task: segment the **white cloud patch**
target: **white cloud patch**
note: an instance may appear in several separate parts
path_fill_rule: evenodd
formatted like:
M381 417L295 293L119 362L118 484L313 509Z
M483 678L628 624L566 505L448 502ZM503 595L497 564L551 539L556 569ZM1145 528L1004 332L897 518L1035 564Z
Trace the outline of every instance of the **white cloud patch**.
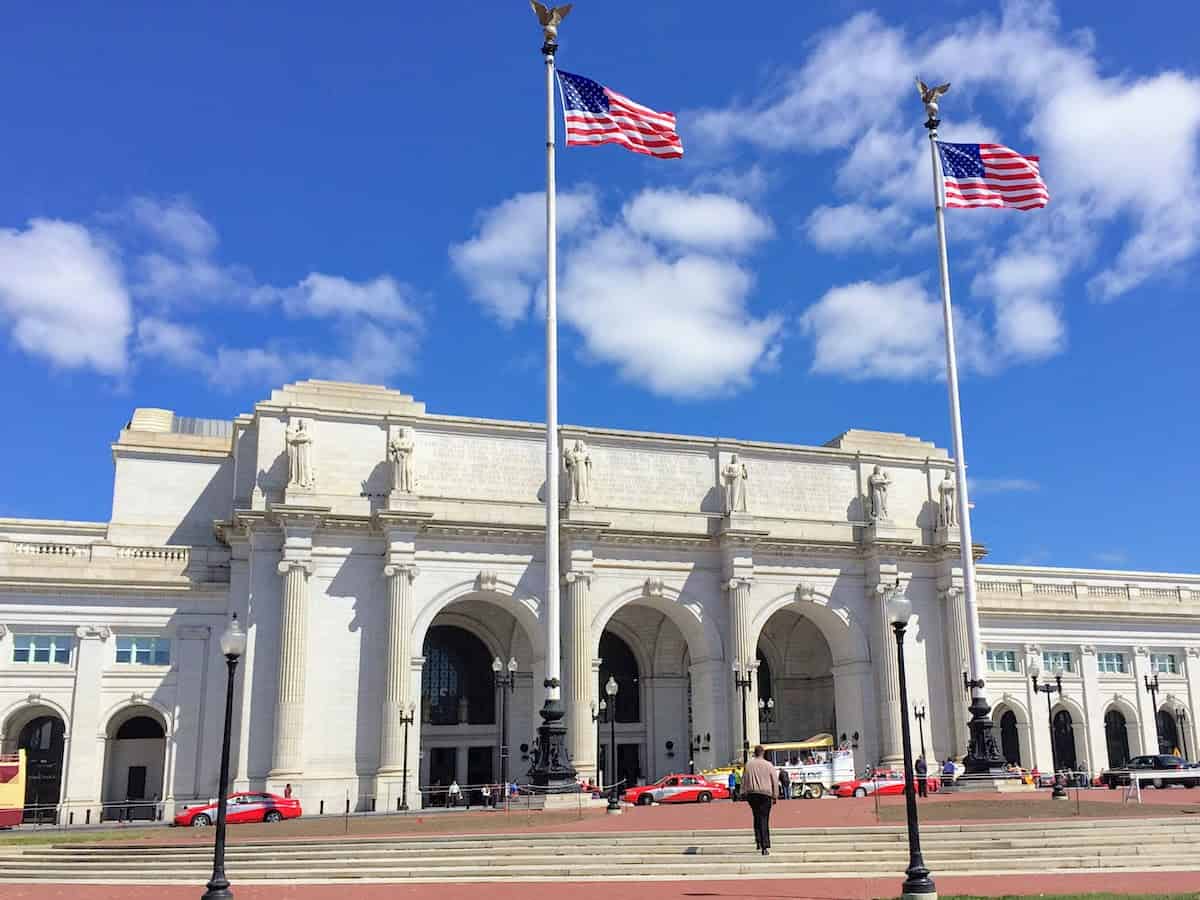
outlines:
M133 310L119 261L103 242L80 224L50 219L32 219L25 230L0 229L0 315L10 328L13 340L24 352L43 358L62 368L89 368L108 375L119 375L127 369L127 340L132 328Z
M810 215L805 224L805 230L813 244L824 251L841 252L862 250L864 245L895 248L911 240L917 232L912 218L896 207L875 208L861 203L851 203L838 206L819 206Z
M151 197L140 196L131 200L128 206L128 214L132 221L162 242L190 256L207 256L215 250L218 240L216 229L183 198L162 201Z
M770 366L778 353L781 319L775 316L757 317L746 306L755 280L738 258L772 234L772 224L742 199L708 192L645 190L627 202L618 217L605 219L591 193L572 227L560 231L560 317L582 335L586 356L614 366L620 376L664 396L693 397L737 389L749 383L754 370ZM542 284L544 271L542 194L521 194L481 214L479 234L451 248L452 261L475 298L503 322L512 323L528 313L535 290Z
M968 484L969 494L973 496L1008 493L1025 493L1039 491L1042 486L1035 481L1024 478L980 478L968 477Z

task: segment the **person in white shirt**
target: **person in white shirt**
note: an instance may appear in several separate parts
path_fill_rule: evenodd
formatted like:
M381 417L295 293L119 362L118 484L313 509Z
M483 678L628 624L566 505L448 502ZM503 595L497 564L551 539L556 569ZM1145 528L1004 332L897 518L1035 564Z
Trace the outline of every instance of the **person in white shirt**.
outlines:
M447 805L453 807L457 807L461 794L461 789L456 780L452 780L447 792Z

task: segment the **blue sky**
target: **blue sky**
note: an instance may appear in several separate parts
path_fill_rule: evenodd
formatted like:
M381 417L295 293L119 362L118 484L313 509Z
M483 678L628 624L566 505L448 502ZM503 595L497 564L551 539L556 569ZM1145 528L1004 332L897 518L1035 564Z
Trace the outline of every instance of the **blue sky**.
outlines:
M1193 4L1169 3L1140 18L1116 3L898 4L755 4L752 13L708 0L668 3L581 0L563 28L559 64L679 117L685 159L653 161L614 147L561 149L561 415L564 422L818 444L851 427L901 431L949 445L927 152L912 75L953 82L942 109L947 140L999 140L1040 157L1053 199L1045 212L951 211L948 220L976 530L995 562L1197 571L1189 513L1200 506L1196 360L1200 78L1192 43L1200 18ZM6 91L0 220L0 323L5 343L1 387L9 421L0 514L104 521L111 510L111 442L134 406L169 406L184 415L231 417L296 377L354 378L404 389L442 413L542 420L541 321L542 68L537 27L525 2L500 0L464 8L399 3L26 5L7 11L0 72Z

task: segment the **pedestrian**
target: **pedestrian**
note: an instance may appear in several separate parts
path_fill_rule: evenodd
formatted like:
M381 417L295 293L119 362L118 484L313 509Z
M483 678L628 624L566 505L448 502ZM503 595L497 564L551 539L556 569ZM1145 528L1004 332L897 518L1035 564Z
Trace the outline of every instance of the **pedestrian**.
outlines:
M915 765L918 794L922 798L927 798L928 769L926 761L923 755L917 758Z
M284 789L283 796L290 799L293 793L291 783L286 783Z
M735 785L734 800L743 800L743 791L744 771L741 767L734 770Z
M953 759L948 757L945 761L942 770L942 778L943 786L953 786L955 780L956 772Z
M764 758L764 748L760 744L754 748L754 757L746 763L742 783L752 814L756 846L764 856L769 855L770 842L769 819L771 808L779 794L779 776L777 768Z
M480 790L482 805L486 808L490 808L492 805L492 794L490 786L486 784L483 784Z
M780 788L780 798L788 801L791 797L790 788L791 790L791 781L788 770L785 768L778 769L778 777Z
M735 774L735 770L731 770L728 776L727 783L731 801L735 801L738 799L737 794L737 780Z
M461 789L455 778L449 786L447 793L447 805L451 807L457 807L461 793Z

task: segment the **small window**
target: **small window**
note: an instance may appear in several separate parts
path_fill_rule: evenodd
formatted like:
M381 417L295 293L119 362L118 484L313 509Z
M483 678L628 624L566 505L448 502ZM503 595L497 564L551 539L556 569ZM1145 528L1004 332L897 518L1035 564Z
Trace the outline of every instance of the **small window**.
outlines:
M1016 652L1012 650L986 650L986 657L987 671L992 672L1018 672Z
M48 663L67 664L70 660L70 652L73 641L71 637L64 635L45 635L15 634L14 640L13 663Z
M116 643L116 662L120 664L170 666L170 640L166 638L132 635L118 637Z
M1064 672L1073 672L1072 654L1068 651L1045 651L1043 654L1043 667L1047 673L1052 674L1057 668L1061 668Z
M1097 654L1098 666L1099 671L1103 673L1126 673L1127 671L1124 653L1118 652L1101 652Z
M1150 655L1151 669L1155 672L1165 674L1178 674L1178 668L1175 654L1171 653L1155 653Z

